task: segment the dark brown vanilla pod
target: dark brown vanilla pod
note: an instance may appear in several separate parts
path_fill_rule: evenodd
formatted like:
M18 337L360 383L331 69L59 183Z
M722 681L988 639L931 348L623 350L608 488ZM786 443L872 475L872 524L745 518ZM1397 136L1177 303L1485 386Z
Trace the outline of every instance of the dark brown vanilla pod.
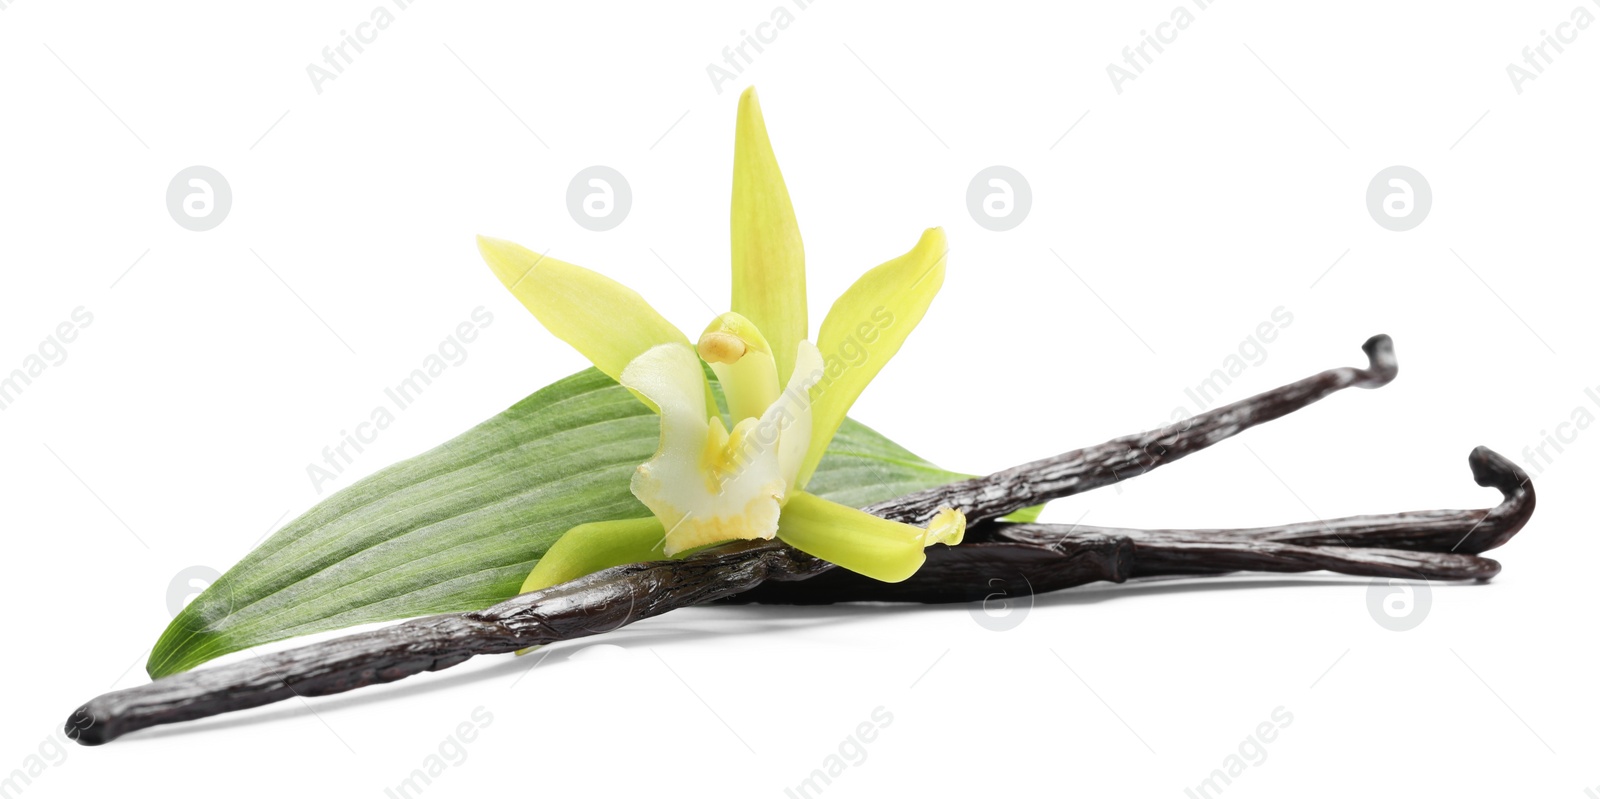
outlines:
M482 611L434 616L232 664L173 675L147 685L105 694L82 706L67 723L67 734L84 744L100 744L139 729L255 707L289 698L337 693L456 665L475 655L507 653L533 646L589 636L679 608L727 599L767 582L795 582L835 570L834 565L775 542L733 542L681 560L656 561L612 568L544 590L518 596ZM1369 367L1334 369L1197 416L1184 425L1119 438L991 475L914 493L864 508L877 516L912 523L924 522L944 507L954 507L976 521L997 518L1018 509L1130 478L1305 406L1345 387L1380 387L1394 378L1397 369L1389 337L1377 335L1365 343ZM978 552L976 563L957 568L985 584L1005 564L1020 560L1044 563L1056 574L1073 573L1074 584L1101 579L1123 579L1118 553L1128 546L1126 539L1088 538L1064 557L1073 567L1062 570L1063 553L1035 544L1011 543L1005 551ZM976 541L956 548L932 547L934 559L974 551L985 545Z
M80 707L67 722L67 735L84 744L100 744L140 729L255 707L289 698L333 694L455 666L478 654L496 654L594 635L679 608L725 600L763 585L804 581L844 571L776 541L728 543L686 558L620 566L502 602L482 611L434 616L222 666L181 673L146 685L105 694ZM1387 336L1368 341L1369 369L1334 369L1202 415L1180 427L1123 437L991 475L914 493L864 509L888 519L919 523L948 505L976 520L994 519L1021 508L1115 482L1158 467L1350 386L1375 387L1391 380L1396 370ZM1135 572L1140 545L1133 536L1069 533L1057 542L1036 540L1050 528L995 526L997 537L932 551L953 588L944 601L958 601L1018 564L1039 567L1044 590L1098 580L1122 581ZM1498 572L1498 563L1468 555L1369 550L1364 553L1336 552L1325 546L1241 539L1187 544L1176 540L1147 544L1149 553L1177 559L1202 574L1249 568L1301 571L1334 567L1356 574L1402 574L1452 579L1485 578Z
M1350 387L1377 388L1388 384L1398 375L1398 366L1390 336L1377 334L1362 345L1369 360L1367 368L1345 367L1332 369L1154 430L1120 437L1101 444L900 498L901 520L915 524L926 523L940 508L949 507L964 511L969 524L977 524L1050 499L1073 495L1126 480L1201 450L1255 426L1295 412L1331 394Z
M1246 529L1147 530L1077 525L991 523L971 529L961 547L929 549L927 564L912 578L894 585L870 580L843 570L832 571L802 584L768 583L722 601L731 603L824 604L857 601L940 603L978 601L999 593L1012 597L1061 589L1098 581L1120 582L1137 577L1214 575L1234 571L1299 572L1323 570L1357 576L1444 580L1489 579L1500 571L1496 561L1471 556L1503 545L1529 521L1537 504L1532 482L1522 468L1487 447L1477 447L1467 458L1477 484L1500 490L1503 502L1489 509L1411 511L1382 515L1367 515Z
M678 608L729 600L815 604L861 600L962 603L993 596L998 588L1015 597L1020 587L1039 593L1100 581L1121 582L1133 576L1181 575L1198 576L1245 570L1286 573L1323 570L1359 576L1441 580L1488 580L1500 571L1498 562L1472 554L1317 544L1303 545L1271 539L1289 528L1234 531L1148 531L1092 532L1054 525L995 525L989 535L961 545L931 549L928 563L912 579L896 584L877 583L775 542L737 542L679 561L659 561L612 568L553 588L522 595L480 612L435 616L219 667L204 668L98 697L80 708L67 723L68 734L86 745L102 744L135 730L260 706L289 698L333 694L454 666L476 655L510 653L527 647L592 636ZM1531 491L1515 503L1509 523L1520 529L1533 507ZM1370 531L1350 530L1355 540L1380 541L1391 532L1384 523Z
M1360 516L1240 531L1128 531L1149 539L1169 534L1185 537L1194 533L1233 533L1259 539L1310 545L1338 545L1477 554L1500 547L1522 529L1534 512L1536 499L1531 478L1521 467L1493 450L1480 446L1472 451L1467 459L1477 485L1500 490L1503 502L1490 509L1416 511L1384 515Z
M1026 531L1011 529L994 539L953 547L934 555L916 576L898 584L870 583L849 572L835 569L799 584L768 582L722 601L735 604L750 603L812 605L852 602L906 602L930 604L976 602L1002 595L1011 599L1099 582L1124 583L1127 579L1163 576L1213 576L1242 571L1293 573L1324 571L1355 576L1444 581L1487 580L1501 572L1500 563L1477 555L1379 548L1295 544L1220 536L1185 540L1169 538L1142 541L1136 536L1072 531L1069 526L1040 525ZM1011 541L1006 533L1042 533Z
M551 588L515 597L482 611L438 615L224 665L203 668L155 680L149 684L102 695L79 708L65 725L68 736L85 745L99 745L136 730L266 705L294 697L330 695L455 666L477 655L503 654L538 645L592 636L681 607L704 604L771 579L799 579L832 567L778 543L740 541L681 560L648 562L612 568Z

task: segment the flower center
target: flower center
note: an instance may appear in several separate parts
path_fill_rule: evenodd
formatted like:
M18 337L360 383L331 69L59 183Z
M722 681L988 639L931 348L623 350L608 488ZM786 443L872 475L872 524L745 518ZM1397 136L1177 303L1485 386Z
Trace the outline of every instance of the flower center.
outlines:
M723 389L729 410L730 422L735 428L746 419L760 418L779 397L780 378L768 343L753 323L737 313L727 313L715 318L702 334L696 346L698 356L710 365ZM710 415L717 415L713 407Z
M748 346L743 339L731 333L719 331L710 331L703 335L698 344L697 349L701 358L708 363L730 365L737 363L747 352Z

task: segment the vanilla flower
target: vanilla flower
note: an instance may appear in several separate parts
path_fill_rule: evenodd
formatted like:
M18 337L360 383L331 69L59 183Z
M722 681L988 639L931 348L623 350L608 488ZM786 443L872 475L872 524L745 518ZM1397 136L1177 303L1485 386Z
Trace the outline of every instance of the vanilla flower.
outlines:
M808 493L804 489L853 402L920 321L943 282L947 247L941 229L928 229L909 252L869 270L833 304L812 343L808 338L803 247L792 207L753 89L740 97L736 130L731 226L733 271L732 311L715 318L693 344L635 292L597 273L535 253L513 243L480 237L480 251L497 276L549 331L564 340L661 416L659 450L632 477L631 490L652 516L578 525L553 544L529 577L523 591L547 587L609 566L667 557L727 540L779 538L792 547L884 582L904 580L922 566L926 545L960 543L966 520L957 510L943 509L924 528L883 519ZM725 421L706 380L703 362L715 373L729 410Z

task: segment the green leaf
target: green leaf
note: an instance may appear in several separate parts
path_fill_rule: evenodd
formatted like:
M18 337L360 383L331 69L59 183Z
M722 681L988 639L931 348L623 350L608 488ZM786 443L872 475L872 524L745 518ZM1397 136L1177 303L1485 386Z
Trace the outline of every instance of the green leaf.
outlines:
M654 453L659 435L658 417L608 377L591 368L542 389L502 413L437 448L384 469L331 496L278 531L215 582L177 616L154 647L146 670L157 678L193 668L216 657L287 638L368 623L484 608L516 594L542 554L565 532L578 524L648 516L648 511L628 491L631 473ZM807 490L853 508L964 477L933 466L855 421L846 419Z
M806 491L838 503L858 508L911 492L966 479L970 476L944 470L914 455L894 442L855 420L847 418L831 442Z
M1019 509L1008 515L1001 517L1000 521L1024 524L1036 522L1039 518L1046 506L1045 504L1040 504Z

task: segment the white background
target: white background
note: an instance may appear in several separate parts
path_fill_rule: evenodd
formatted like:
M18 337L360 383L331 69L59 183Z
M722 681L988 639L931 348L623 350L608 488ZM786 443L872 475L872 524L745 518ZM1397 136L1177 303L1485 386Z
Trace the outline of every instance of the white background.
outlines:
M1600 386L1594 319L1597 27L1582 31L1518 94L1505 68L1588 0L1499 5L1216 3L1118 94L1105 70L1181 0L1066 8L1059 4L813 4L719 94L705 70L780 2L412 5L319 94L305 72L380 0L258 4L8 1L0 15L0 265L0 370L14 369L81 305L94 321L0 417L7 609L0 776L42 751L49 765L18 795L181 794L384 796L481 707L493 720L424 795L628 793L783 797L880 706L894 719L824 795L1186 794L1280 706L1294 719L1223 795L1581 796L1600 787L1593 623L1598 430L1582 431L1536 475L1541 507L1490 585L1434 585L1430 614L1411 632L1390 632L1368 614L1366 580L1323 576L1092 587L1040 598L1014 630L991 632L965 607L695 608L534 658L491 658L387 687L140 734L96 750L45 744L73 708L100 691L142 683L145 654L168 620L168 582L191 565L224 569L318 497L304 471L480 305L495 322L335 485L431 447L585 364L522 311L478 259L472 235L496 234L634 285L675 323L696 330L727 303L727 209L736 92L756 82L806 239L813 321L861 271L910 247L925 226L945 225L952 247L947 285L926 321L852 414L940 465L979 473L1159 424L1280 305L1294 320L1223 396L1228 402L1329 367L1364 363L1358 345L1375 332L1395 336L1402 377L1377 392L1350 391L1130 484L1055 503L1047 518L1110 526L1237 526L1416 508L1490 506L1499 496L1471 482L1465 455L1483 443L1520 461ZM168 180L194 163L217 168L233 187L232 213L209 233L180 228L164 207ZM632 213L611 232L585 231L567 214L566 183L594 163L616 167L633 187ZM1019 169L1034 191L1030 215L1011 232L984 230L966 212L967 182L992 163ZM1411 232L1386 231L1368 215L1364 192L1380 168L1413 166L1432 184L1432 213Z

